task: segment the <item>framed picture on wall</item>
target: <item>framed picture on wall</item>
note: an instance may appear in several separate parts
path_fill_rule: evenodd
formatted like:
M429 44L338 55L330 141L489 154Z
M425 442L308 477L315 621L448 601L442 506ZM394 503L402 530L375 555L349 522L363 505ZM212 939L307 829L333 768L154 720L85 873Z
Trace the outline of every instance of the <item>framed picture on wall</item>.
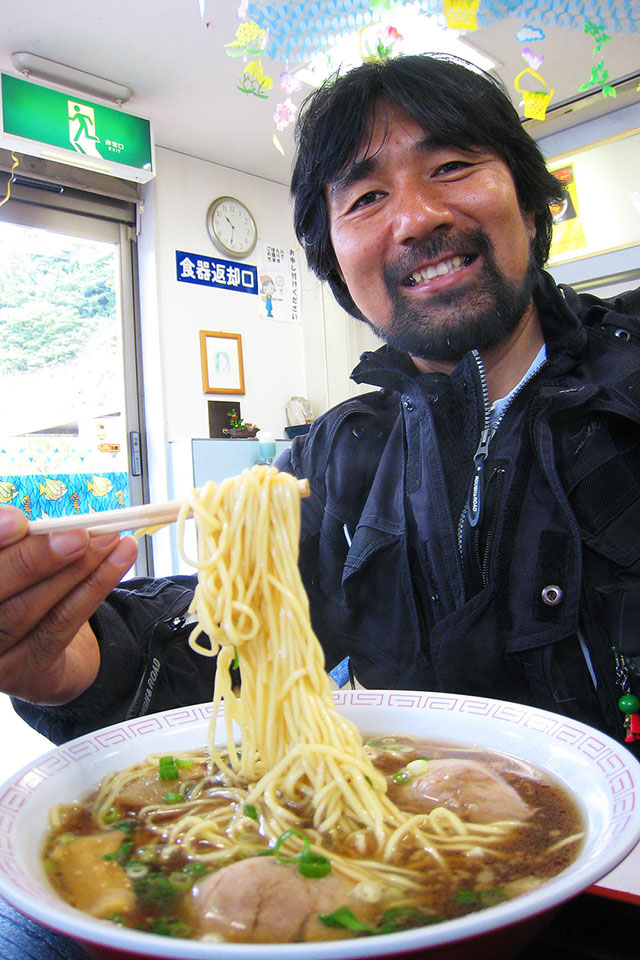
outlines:
M241 334L213 331L200 331L200 343L201 363L203 382L203 393L208 394L230 394L245 395Z

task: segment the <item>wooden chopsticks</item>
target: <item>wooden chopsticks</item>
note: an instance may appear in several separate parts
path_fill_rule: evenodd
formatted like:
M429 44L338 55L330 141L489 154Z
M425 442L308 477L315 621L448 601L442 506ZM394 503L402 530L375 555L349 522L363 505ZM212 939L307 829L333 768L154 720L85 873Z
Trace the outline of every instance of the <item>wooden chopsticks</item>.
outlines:
M157 527L175 522L183 504L183 499L161 503L147 504L126 508L53 518L38 519L29 523L28 534L39 535L74 529L85 529L91 535L96 535L127 530L137 530L149 527ZM298 480L298 488L301 498L309 496L309 480Z

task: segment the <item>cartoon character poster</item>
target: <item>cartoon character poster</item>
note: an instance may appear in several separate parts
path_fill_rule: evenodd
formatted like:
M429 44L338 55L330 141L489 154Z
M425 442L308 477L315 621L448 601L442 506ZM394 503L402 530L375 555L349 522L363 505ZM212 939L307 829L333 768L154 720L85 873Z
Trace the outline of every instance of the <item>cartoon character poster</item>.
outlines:
M293 323L300 322L300 284L297 252L295 248L264 242L259 244L257 253L258 267L258 281L259 307L261 319Z
M564 200L559 204L554 204L551 208L553 220L553 235L550 253L550 258L569 254L587 246L582 222L579 211L576 181L573 164L569 163L559 167L550 169L551 173L565 185L566 192Z

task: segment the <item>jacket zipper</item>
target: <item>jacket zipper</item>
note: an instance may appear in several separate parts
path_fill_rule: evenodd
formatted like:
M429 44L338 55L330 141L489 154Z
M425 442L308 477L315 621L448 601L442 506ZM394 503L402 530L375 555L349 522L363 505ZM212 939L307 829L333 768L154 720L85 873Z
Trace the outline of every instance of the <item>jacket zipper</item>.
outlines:
M545 366L546 360L522 380L503 408L496 422L491 427L491 408L486 373L480 353L475 349L471 351L476 364L480 381L483 412L483 424L478 445L473 458L474 470L470 483L467 502L458 521L458 544L460 556L463 557L463 539L465 519L473 529L481 523L484 506L484 466L489 454L489 446L512 403L524 387Z

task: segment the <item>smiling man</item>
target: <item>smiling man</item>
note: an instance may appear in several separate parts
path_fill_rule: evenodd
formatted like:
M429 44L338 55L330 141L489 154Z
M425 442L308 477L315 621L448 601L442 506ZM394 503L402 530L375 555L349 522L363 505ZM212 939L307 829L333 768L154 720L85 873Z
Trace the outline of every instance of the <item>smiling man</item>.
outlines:
M378 332L387 346L362 358L352 377L382 389L346 402L319 420L307 442L295 442L287 467L312 480L313 498L304 506L301 566L316 628L331 661L348 654L352 676L367 686L392 686L484 694L536 704L623 734L629 721L616 704L637 681L640 644L634 624L640 605L640 444L638 397L630 386L640 381L638 293L608 303L559 289L542 269L549 254L552 221L549 206L562 198L562 190L499 84L471 66L444 56L422 56L366 64L329 83L309 98L298 124L298 154L292 181L297 234L317 275L329 283L340 305ZM605 494L620 489L614 506Z
M352 678L367 687L450 691L534 704L593 724L634 744L640 698L640 301L637 290L608 301L558 288L543 268L549 253L552 222L549 205L562 199L562 190L499 84L476 69L445 57L421 56L365 64L314 92L301 112L292 189L296 230L311 267L349 313L371 325L387 344L362 358L352 377L375 388L324 413L276 464L310 481L311 495L301 503L300 569L328 669L347 663ZM89 537L82 531L28 538L22 512L0 506L0 690L13 695L17 712L57 742L125 717L209 699L215 660L194 655L186 641L192 627L185 619L196 583L191 576L117 583L135 558L137 545L128 537Z

